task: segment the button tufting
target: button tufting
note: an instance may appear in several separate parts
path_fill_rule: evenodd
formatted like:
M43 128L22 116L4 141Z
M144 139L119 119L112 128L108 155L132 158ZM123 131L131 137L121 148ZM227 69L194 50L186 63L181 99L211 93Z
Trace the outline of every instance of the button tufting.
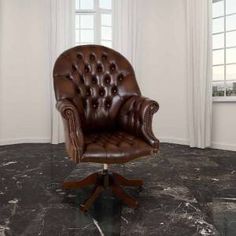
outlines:
M101 73L103 70L103 66L100 62L97 66L97 72Z
M99 90L99 94L102 98L105 94L105 90L102 86Z
M97 82L97 78L96 75L93 75L92 78L92 84L97 84L98 80Z
M108 85L110 84L111 80L111 79L110 75L107 74L104 79L105 84Z
M111 92L112 90L112 93L113 95L117 94L118 90L117 86L113 86Z
M116 70L116 65L113 61L110 66L110 71L113 72Z
M109 109L111 106L112 102L111 98L106 98L105 104L105 108Z
M95 61L96 60L96 56L95 53L91 53L89 57L91 61Z
M102 60L104 60L104 61L108 59L108 57L107 53L103 53L102 56Z
M86 109L87 105L86 100L84 100L82 101L84 109Z
M78 53L77 56L78 59L81 60L83 59L83 54L82 53Z
M54 71L54 82L57 99L66 98L65 105L69 104L69 107L78 113L79 128L83 134L83 158L88 157L88 161L97 161L103 163L112 163L118 162L122 163L135 158L139 155L149 155L152 148L147 142L143 141L143 137L150 137L151 144L157 141L152 140L151 127L152 109L156 111L156 104L154 108L149 105L151 101L139 98L140 93L132 67L120 54L104 47L91 45L76 47L62 55L56 63Z
M91 69L89 64L85 64L84 68L84 72L87 73L89 73Z
M72 64L72 69L73 71L77 71L78 67L76 64Z
M92 107L95 109L99 108L98 107L98 102L95 98L92 102Z
M91 89L92 88L88 87L86 89L86 94L87 98L89 96L91 96Z
M117 78L119 79L117 80L121 82L124 78L124 77L123 73L120 73Z
M85 83L83 75L80 75L80 81L83 85Z

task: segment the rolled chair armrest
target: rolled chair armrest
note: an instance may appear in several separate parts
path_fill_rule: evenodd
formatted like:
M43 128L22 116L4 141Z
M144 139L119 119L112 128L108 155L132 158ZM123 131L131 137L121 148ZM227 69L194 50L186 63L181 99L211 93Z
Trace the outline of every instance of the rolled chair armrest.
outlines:
M152 129L152 124L153 114L157 112L159 108L159 104L156 102L144 97L140 96L131 96L122 106L119 115L119 124L123 130L141 137L148 143L156 150L160 149L159 148L159 141L154 135Z
M76 107L74 106L72 102L67 99L62 99L57 102L56 107L60 113L62 117L64 126L66 147L69 154L69 157L75 161L76 163L80 162L80 160L84 150L84 138L83 133L81 127L81 123L78 111Z

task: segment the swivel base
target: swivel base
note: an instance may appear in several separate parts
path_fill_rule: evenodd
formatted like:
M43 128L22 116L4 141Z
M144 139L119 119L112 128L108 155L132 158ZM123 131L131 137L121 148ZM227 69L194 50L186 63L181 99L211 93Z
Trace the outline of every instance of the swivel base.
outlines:
M107 169L103 169L103 171L95 173L92 174L80 181L72 181L74 182L67 181L63 183L63 188L66 189L73 189L82 188L86 186L93 185L95 185L93 190L89 198L82 204L80 206L81 211L86 212L91 206L94 202L104 190L110 188L113 193L127 205L131 208L135 208L138 206L138 202L132 197L125 192L121 186L134 186L141 187L143 184L143 180L129 180L118 174L113 172L109 172Z

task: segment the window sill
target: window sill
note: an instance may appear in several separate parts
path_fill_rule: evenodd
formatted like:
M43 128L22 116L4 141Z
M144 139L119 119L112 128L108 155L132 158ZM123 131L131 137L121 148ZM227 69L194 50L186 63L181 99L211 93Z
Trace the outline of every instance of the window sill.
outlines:
M214 102L219 103L217 102L223 103L228 102L226 103L231 102L235 102L236 104L236 96L231 96L233 97L213 97L213 102L216 103Z

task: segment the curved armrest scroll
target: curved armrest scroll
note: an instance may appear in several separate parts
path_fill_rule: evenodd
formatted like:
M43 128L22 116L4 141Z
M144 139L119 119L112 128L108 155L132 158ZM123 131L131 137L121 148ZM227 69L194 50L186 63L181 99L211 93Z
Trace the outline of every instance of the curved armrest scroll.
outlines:
M157 112L159 108L159 104L156 102L144 97L138 96L133 96L127 100L121 108L119 116L119 123L123 129L129 132L141 137L147 142L155 149L158 150L159 148L159 141L154 135L152 129L152 124L153 114Z
M81 157L83 153L84 141L83 133L82 132L80 119L78 111L76 107L67 99L63 99L59 101L58 101L56 105L56 107L60 113L63 119L64 128L65 132L65 138L67 150L70 156L75 162L79 162Z

